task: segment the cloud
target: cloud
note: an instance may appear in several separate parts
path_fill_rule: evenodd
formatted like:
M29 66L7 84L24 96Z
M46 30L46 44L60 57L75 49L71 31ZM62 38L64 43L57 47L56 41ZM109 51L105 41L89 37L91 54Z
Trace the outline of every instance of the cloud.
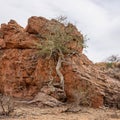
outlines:
M0 23L8 22L10 19L14 19L23 26L26 26L27 22L27 19L31 16L43 16L49 18L53 18L60 15L65 15L67 16L69 21L75 23L79 30L85 35L87 34L88 38L91 38L88 42L89 49L88 47L87 51L89 52L85 53L89 58L94 61L100 61L104 59L106 57L112 54L119 54L120 52L119 46L120 42L120 26L119 22L120 20L119 13L120 15L120 10L119 5L120 7L120 1L118 0L113 1L107 0L102 1L100 0L73 0L75 1L69 0L51 0L53 1L47 0L23 0L19 1L15 0L9 1L11 0L0 0L0 9L1 7L0 13L1 17L0 18Z

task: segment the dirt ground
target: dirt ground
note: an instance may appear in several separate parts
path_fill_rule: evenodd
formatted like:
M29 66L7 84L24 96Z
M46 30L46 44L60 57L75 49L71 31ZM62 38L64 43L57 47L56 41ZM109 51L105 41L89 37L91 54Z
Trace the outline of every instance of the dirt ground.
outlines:
M48 107L42 108L37 107L33 105L32 106L30 105L18 105L20 106L16 106L14 111L11 115L7 117L8 116L0 116L0 120L120 120L120 110L112 109L105 108L105 107L97 109L90 108L84 107L80 107L80 111L76 113L74 112L66 112L66 111L68 107L68 106L57 107L53 108Z

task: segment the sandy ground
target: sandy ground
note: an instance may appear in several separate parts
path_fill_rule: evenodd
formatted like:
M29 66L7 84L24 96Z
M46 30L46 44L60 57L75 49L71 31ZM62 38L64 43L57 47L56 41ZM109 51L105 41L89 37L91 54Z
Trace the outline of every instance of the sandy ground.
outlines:
M0 120L120 120L120 110L104 108L95 109L91 108L84 107L80 107L81 110L80 111L76 113L70 112L63 112L69 107L67 106L58 107L52 108L48 107L44 108L40 108L32 105L33 106L29 105L30 106L22 105L18 105L20 106L16 106L14 111L9 117L1 116L0 115Z

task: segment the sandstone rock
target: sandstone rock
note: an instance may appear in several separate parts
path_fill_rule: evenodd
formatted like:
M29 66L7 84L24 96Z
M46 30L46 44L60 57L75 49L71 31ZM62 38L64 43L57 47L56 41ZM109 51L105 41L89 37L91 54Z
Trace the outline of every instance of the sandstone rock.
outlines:
M36 103L37 102L43 105L48 105L46 106L54 107L63 105L63 103L52 97L44 93L40 92L34 97L35 98L27 103L29 104Z
M0 81L2 86L3 84L4 91L5 93L10 94L14 96L25 97L30 96L36 92L38 88L37 89L38 83L39 82L35 80L37 79L33 79L35 78L34 75L33 75L36 68L37 63L38 55L36 50L28 49L23 50L19 49L4 49L6 50L2 50L0 60L0 68L1 70L0 75L1 81Z
M79 46L78 50L77 47L76 47L78 43L76 42L75 41L76 39L80 39L81 41L81 45L83 41L83 35L79 32L75 26L69 23L67 26L64 26L64 24L59 22L54 19L50 20L48 20L42 17L32 17L28 19L28 24L25 30L27 30L25 31L31 34L35 34L40 38L49 39L49 35L55 36L53 35L57 34L54 32L58 31L63 32L63 34L65 33L71 35L74 40L74 42L71 42L67 45L72 49L74 49L78 51L78 52L82 52L83 48L82 44L80 48Z
M39 55L40 50L39 45L43 40L47 40L47 36L48 36L50 32L53 36L55 34L54 31L50 31L49 27L46 24L50 26L59 26L64 31L68 34L72 35L75 40L77 35L77 37L82 40L82 35L73 25L69 24L68 26L64 26L64 24L60 23L55 20L48 20L44 18L40 17L32 17L28 20L28 24L25 29L12 20L7 24L2 24L0 30L0 72L0 92L16 97L23 98L27 98L32 99L39 91L47 95L50 95L55 98L60 100L62 97L62 95L67 97L67 101L70 102L84 105L88 105L94 107L99 107L105 104L109 106L112 104L118 105L119 101L120 91L120 82L116 81L108 76L89 60L82 52L83 47L76 49L75 47L75 43L70 43L69 45L71 49L75 49L79 52L69 55L65 55L65 59L62 63L61 71L64 77L65 87L65 94L61 92L61 88L58 88L60 80L56 72L56 68L57 62L54 61L54 59L45 59ZM49 86L49 82L50 84L52 80L52 87L55 88L54 92ZM73 28L73 32L72 33L68 31L69 26Z
M0 39L0 49L7 47L6 46L5 41L2 39Z
M9 25L3 24L1 26L1 30L0 30L3 35L4 40L1 39L0 41L1 43L0 45L3 45L0 47L9 49L13 48L24 49L30 49L35 48L39 45L37 44L40 44L40 38L36 37L36 35L30 35L26 32L25 31L24 29L13 20L12 20L7 24Z
M10 23L9 21L7 26L7 24L1 24L1 28L0 33L1 33L3 38L6 39L9 37L10 37L15 34L20 32L24 31L24 28L23 28L19 25L13 20L10 20Z
M43 32L41 31L45 32L42 30L46 29L46 25L48 21L48 20L42 17L38 17L34 16L28 19L28 24L26 28L26 31L31 34L39 34Z
M103 62L101 63L102 62L98 63L95 65L99 68L96 68L102 70L107 77L106 85L104 87L105 92L104 103L106 106L113 107L118 107L120 109L119 105L120 101L120 96L119 98L120 94L120 71L119 62L113 63L107 63Z
M56 87L55 88L53 83L53 87L51 84L51 86L49 85L45 85L41 88L41 92L42 92L55 98L60 101L65 102L66 100L66 96L65 92L61 89Z

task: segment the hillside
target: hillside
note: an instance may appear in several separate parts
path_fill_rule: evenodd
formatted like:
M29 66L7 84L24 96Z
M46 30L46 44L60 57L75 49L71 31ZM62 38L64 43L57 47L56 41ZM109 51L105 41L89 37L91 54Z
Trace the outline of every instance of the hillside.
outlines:
M50 20L42 17L35 17L35 16L28 19L28 24L25 29L13 20L11 20L6 24L1 24L0 33L0 90L1 94L8 96L12 96L14 98L31 103L39 102L39 104L43 105L52 106L52 107L70 103L75 106L81 105L90 107L97 108L104 106L109 107L115 107L120 109L120 80L116 80L117 78L114 79L111 72L106 72L96 65L85 56L82 52L84 45L84 40L83 36L77 29L74 25L70 24L66 25L54 19Z

